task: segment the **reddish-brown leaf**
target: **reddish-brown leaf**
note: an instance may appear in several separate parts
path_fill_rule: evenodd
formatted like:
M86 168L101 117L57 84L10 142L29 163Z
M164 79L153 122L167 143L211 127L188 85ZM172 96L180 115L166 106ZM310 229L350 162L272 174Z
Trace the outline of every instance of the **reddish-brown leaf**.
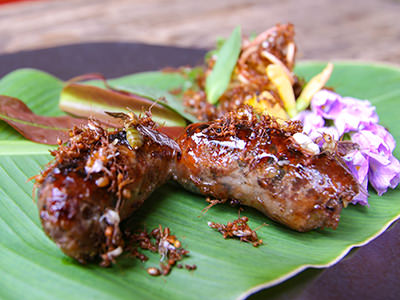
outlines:
M98 87L76 83L68 83L63 89L60 98L59 106L61 110L80 117L91 117L99 120L103 122L117 126L120 122L116 119L105 113L106 111L111 112L125 112L132 111L138 114L144 113L146 111L151 111L153 118L155 122L178 125L185 124L185 119L175 112L163 106L158 103L141 96L128 93L117 90L103 89Z
M87 119L76 118L69 116L54 117L46 116L40 116L35 114L19 99L7 96L0 95L0 119L5 121L20 133L26 138L35 142L52 145L57 144L57 138L64 142L68 139L68 130L73 128L75 126L79 126L87 123ZM185 127L160 127L156 129L165 134L171 138L175 139L183 133ZM106 120L100 120L106 127L121 127L122 124L120 120L113 118Z
M68 138L68 130L75 126L77 126L88 123L86 119L79 119L68 116L54 117L36 115L19 99L7 96L0 95L0 118L9 124L26 138L32 141L45 144L57 144L57 140L59 139L65 142Z

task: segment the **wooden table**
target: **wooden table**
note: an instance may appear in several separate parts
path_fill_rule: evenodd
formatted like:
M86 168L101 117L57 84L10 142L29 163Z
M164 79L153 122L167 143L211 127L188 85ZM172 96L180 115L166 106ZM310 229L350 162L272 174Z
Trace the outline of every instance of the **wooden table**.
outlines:
M54 1L44 0L11 3L0 6L0 53L49 47L59 45L92 41L131 41L187 47L209 48L213 46L218 36L227 37L236 25L241 24L244 33L248 34L260 32L278 22L292 22L296 27L300 59L351 59L376 60L394 63L400 63L400 0L285 0L278 1L270 0L252 0L248 1L234 0L197 0L193 1L181 0L84 0Z

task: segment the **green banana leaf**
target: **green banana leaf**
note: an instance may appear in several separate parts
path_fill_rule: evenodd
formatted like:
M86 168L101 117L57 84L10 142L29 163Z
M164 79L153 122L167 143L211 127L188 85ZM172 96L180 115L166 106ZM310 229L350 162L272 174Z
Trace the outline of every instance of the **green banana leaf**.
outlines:
M180 99L171 94L170 91L178 89L185 90L194 86L195 76L203 70L198 68L193 68L192 71L183 71L180 73L154 72L146 72L123 76L116 79L108 80L108 85L116 89L124 91L147 98L153 101L164 97L164 101L159 101L158 103L176 112L191 122L196 122L198 118L186 112L185 108L181 103ZM104 82L97 80L85 81L85 84L97 86L102 88L106 88Z
M47 146L32 143L24 140L7 125L0 122L0 299L242 299L256 291L279 283L310 267L327 267L333 265L349 252L351 248L364 245L387 229L400 215L400 193L398 189L390 191L380 198L370 189L369 207L351 206L344 210L337 230L324 229L306 233L297 233L271 221L253 209L247 208L240 214L249 217L252 229L267 223L256 232L265 244L257 248L237 240L224 240L221 235L207 226L208 221L224 223L237 219L238 210L227 205L217 205L204 214L200 212L207 204L203 197L185 191L175 184L169 184L155 192L132 218L131 222L140 227L153 228L159 225L168 226L191 254L182 263L197 265L197 270L191 271L176 268L166 277L150 277L146 271L147 267L158 265L158 255L150 255L149 261L144 263L128 257L123 257L111 268L102 268L96 265L80 265L62 253L53 242L46 237L41 228L36 206L32 199L33 182L27 180L38 172L50 159ZM382 123L390 130L396 140L400 141L400 125L397 121L398 108L397 103L400 98L400 69L384 65L347 62L337 62L329 84L343 95L369 99L376 107ZM57 106L58 96L62 82L47 74L31 70L19 70L4 77L0 82L0 93L23 99L37 114L62 115ZM308 79L323 69L325 62L299 63L296 73ZM398 158L400 153L396 148L395 154Z

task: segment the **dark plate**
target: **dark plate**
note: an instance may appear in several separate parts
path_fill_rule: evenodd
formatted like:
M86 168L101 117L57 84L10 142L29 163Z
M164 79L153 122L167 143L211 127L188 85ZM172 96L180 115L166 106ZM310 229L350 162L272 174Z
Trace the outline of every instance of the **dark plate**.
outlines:
M394 224L391 228L367 245L354 250L335 266L324 270L309 269L279 285L262 291L254 295L249 299L400 299L400 225ZM102 73L108 78L115 77L138 72L185 65L192 65L201 64L205 50L159 46L131 43L89 43L85 44L70 45L53 48L0 55L0 77L18 68L26 67L37 68L51 73L63 79L68 79L80 74L94 72Z

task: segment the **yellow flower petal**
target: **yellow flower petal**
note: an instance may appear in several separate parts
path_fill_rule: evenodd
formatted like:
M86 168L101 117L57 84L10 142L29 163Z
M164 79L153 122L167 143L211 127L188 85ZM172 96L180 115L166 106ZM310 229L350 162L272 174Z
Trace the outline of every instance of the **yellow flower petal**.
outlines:
M295 98L293 88L288 77L286 73L282 68L282 67L276 64L269 64L266 69L267 75L275 87L276 87L280 97L284 103L284 107L290 117L294 117L297 113Z

